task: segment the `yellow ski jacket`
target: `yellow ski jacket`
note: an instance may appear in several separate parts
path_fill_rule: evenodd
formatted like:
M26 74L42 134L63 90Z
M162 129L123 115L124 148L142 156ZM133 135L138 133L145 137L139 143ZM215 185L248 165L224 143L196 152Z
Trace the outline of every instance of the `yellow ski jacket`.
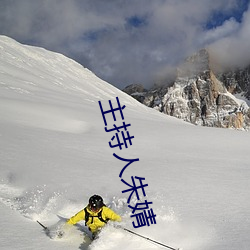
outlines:
M107 223L103 222L109 220L121 222L121 217L109 208L105 206L103 206L98 212L95 212L91 211L87 206L86 208L89 215L88 221L85 222L88 227L92 233L94 233L104 226ZM75 224L81 220L85 220L85 210L83 209L73 216L67 221L67 225L68 224L74 225ZM101 210L101 216L104 221L102 221L98 218L98 214L99 214Z

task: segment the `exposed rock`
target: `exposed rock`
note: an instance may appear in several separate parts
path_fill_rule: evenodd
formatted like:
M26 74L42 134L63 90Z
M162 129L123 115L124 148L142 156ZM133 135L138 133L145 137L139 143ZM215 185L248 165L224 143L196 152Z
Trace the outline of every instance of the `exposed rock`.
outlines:
M123 89L124 92L132 96L137 100L140 102L143 102L145 98L145 93L148 91L142 86L144 85L138 84L133 84L129 85Z
M249 86L250 76L250 67L245 70L231 72L215 75L210 66L209 54L207 50L203 49L194 55L188 58L177 70L177 76L171 87L164 86L160 87L155 87L148 91L144 90L142 86L135 88L136 92L131 91L130 94L138 100L148 106L156 109L168 115L174 116L197 125L228 128L243 129L248 129L250 126L250 110L246 102L233 96L234 93L244 93L245 98L250 96Z
M229 70L223 73L219 74L218 75L218 79L224 83L229 92L234 94L239 93L243 93L241 94L249 100L250 100L250 66L249 66L244 69Z

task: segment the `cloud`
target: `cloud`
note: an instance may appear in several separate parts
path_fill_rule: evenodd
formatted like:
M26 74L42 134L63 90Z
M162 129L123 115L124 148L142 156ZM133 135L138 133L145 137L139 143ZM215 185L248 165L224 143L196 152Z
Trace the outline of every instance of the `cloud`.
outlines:
M218 63L223 65L226 67L242 67L246 66L250 64L250 58L249 54L250 48L250 9L244 13L241 23L238 23L236 29L232 29L232 31L220 39L215 40L214 42L210 44L210 50L213 54L215 58ZM226 26L228 24L224 24L220 29L227 29Z
M241 23L233 14L242 7L237 0L200 0L182 0L178 1L172 0L130 0L126 1L120 0L74 0L70 1L64 0L53 0L35 1L29 0L15 1L1 0L0 5L0 33L14 38L21 42L41 46L51 50L60 52L76 60L99 76L120 88L122 88L131 83L142 83L147 87L155 82L164 80L168 72L183 59L199 49L212 44L213 49L218 53L222 50L223 46L230 48L242 43L244 49L248 48L245 39L249 39L249 15L247 11ZM225 20L219 24L217 19L220 14ZM213 23L213 29L208 29L208 23Z
M200 41L201 44L210 44L214 42L218 41L226 37L230 36L238 31L240 27L240 25L233 17L228 20L225 20L223 24L222 25L212 29L204 31L204 34L201 36Z

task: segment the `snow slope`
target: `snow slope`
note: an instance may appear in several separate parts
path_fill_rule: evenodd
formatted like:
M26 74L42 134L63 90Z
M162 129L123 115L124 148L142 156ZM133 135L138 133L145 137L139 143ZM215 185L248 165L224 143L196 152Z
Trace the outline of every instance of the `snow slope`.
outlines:
M111 250L164 249L162 247L109 225L100 233L100 238L91 244L88 238L84 234L85 229L83 223L68 230L63 239L50 239L36 222L37 219L52 228L59 223L63 223L57 215L68 218L84 207L87 203L89 196L96 193L102 195L107 205L123 216L122 226L172 247L180 247L186 250L221 250L250 249L250 200L250 183L249 150L250 136L248 132L200 127L193 126L143 106L132 98L97 77L91 72L75 62L61 55L39 48L22 45L7 37L0 36L0 202L1 222L0 249L70 249ZM146 191L148 200L153 202L152 207L156 215L157 224L134 229L132 225L131 211L126 203L129 194L120 192L128 188L120 181L119 174L125 164L113 157L113 153L128 159L140 158L139 162L133 163L125 170L123 178L129 182L131 176L145 177L147 185ZM108 99L115 105L117 95L122 105L126 105L124 112L125 122L131 124L129 131L134 137L132 145L125 149L110 148L108 144L112 137L112 133L106 133L98 102L102 101L103 106L108 110ZM109 123L113 123L111 116L107 115Z

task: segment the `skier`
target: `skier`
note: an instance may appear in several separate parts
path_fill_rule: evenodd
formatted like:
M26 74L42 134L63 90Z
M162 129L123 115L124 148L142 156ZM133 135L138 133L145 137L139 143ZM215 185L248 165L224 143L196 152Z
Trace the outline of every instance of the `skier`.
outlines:
M89 204L83 209L73 216L67 221L67 224L73 225L80 221L81 220L85 220L85 224L89 229L92 233L92 235L93 239L94 239L100 230L109 220L121 222L121 217L109 208L105 206L105 205L101 196L97 195L92 195L89 200Z

